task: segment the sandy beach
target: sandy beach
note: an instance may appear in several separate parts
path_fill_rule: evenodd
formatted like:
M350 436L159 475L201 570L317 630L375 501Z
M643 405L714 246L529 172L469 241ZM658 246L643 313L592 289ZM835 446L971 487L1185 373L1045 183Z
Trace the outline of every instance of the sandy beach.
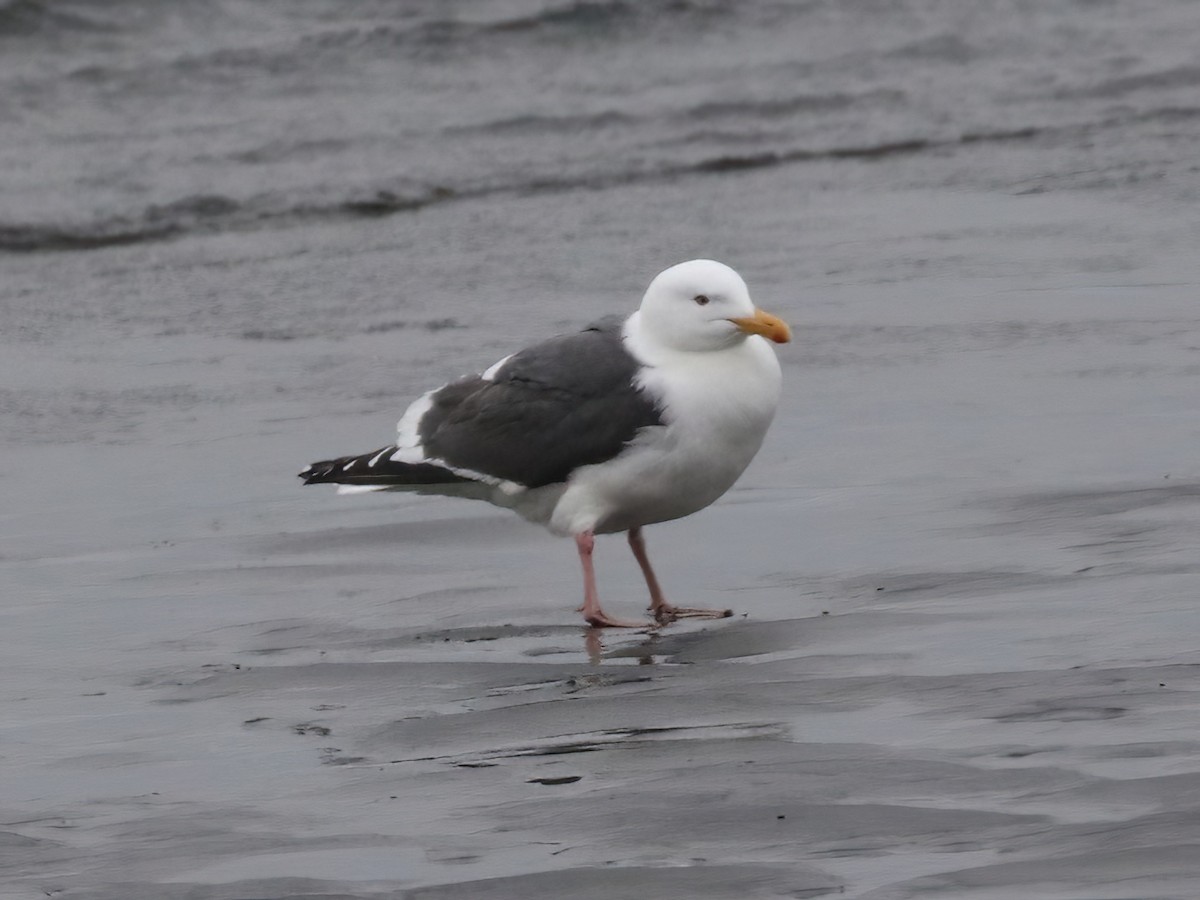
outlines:
M1194 161L1179 149L1200 120L1169 98L1112 131L932 145L869 157L792 158L635 181L464 196L389 215L243 221L91 248L11 249L0 256L0 439L2 443L0 889L3 900L282 900L286 898L952 898L956 900L1194 900L1200 890L1200 567L1195 550L1200 509L1200 311ZM737 487L707 511L646 532L670 599L735 609L734 618L637 631L589 630L579 623L575 549L502 511L471 502L397 495L348 498L298 484L294 473L311 460L384 445L403 406L426 389L542 338L633 307L650 276L669 263L703 254L737 266L760 304L791 322L796 341L781 350L785 397L765 447ZM597 543L600 592L615 614L644 616L644 586L620 536ZM1150 51L1185 4L1160 4L1125 44L1125 75L1179 71Z

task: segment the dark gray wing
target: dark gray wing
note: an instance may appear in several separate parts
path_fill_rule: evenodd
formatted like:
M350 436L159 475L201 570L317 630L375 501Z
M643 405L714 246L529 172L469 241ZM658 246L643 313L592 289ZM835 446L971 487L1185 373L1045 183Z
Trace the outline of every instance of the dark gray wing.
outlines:
M512 355L488 380L473 375L448 384L432 395L432 406L417 426L426 459L534 488L565 481L574 469L616 457L641 428L662 424L661 409L633 384L640 365L628 352L621 341L622 318L611 317L596 322L580 333L553 338Z

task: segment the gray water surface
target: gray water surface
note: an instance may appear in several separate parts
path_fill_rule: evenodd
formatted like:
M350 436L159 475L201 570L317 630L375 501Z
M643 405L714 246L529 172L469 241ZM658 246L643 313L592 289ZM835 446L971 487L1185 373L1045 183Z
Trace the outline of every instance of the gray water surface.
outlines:
M210 900L315 896L432 898L799 897L1091 900L1194 900L1200 887L1200 610L1198 606L1200 315L1197 11L1187 0L1155 2L365 2L0 0L0 727L0 897ZM758 303L792 322L782 406L765 448L734 491L698 516L647 530L652 554L674 602L735 608L734 620L598 635L580 627L574 548L494 508L422 497L343 498L300 486L293 473L313 459L383 446L406 402L447 378L486 366L525 343L631 307L660 268L697 255L719 258L743 272ZM645 588L621 539L598 544L599 589L614 614L642 615Z

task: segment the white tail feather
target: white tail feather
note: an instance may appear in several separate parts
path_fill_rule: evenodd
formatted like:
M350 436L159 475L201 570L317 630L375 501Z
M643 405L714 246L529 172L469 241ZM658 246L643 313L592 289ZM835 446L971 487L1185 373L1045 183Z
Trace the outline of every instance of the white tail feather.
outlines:
M382 491L388 490L388 485L358 485L338 484L337 489L337 495L348 495Z

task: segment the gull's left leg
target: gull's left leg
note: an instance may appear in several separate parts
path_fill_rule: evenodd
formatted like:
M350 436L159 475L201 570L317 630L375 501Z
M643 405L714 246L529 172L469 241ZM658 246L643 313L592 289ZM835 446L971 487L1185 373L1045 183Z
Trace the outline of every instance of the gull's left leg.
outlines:
M629 529L628 535L629 544L643 574L650 594L651 602L650 608L657 622L664 624L679 618L722 618L732 616L732 609L708 609L677 607L667 603L649 560L640 526Z
M653 627L652 623L624 620L610 616L602 609L599 601L592 559L594 547L594 533L589 531L574 535L584 577L584 604L579 608L588 624L594 627L623 627L632 628Z

